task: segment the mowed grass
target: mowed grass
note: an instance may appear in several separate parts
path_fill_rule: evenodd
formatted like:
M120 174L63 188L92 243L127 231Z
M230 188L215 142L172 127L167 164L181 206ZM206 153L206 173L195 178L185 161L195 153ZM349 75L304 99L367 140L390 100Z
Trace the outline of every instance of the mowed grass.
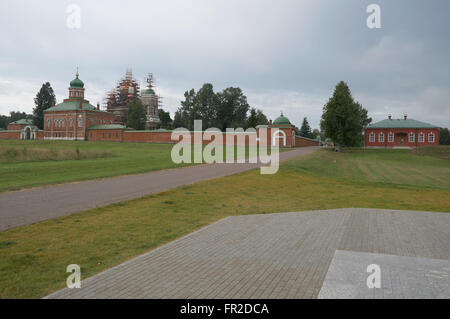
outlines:
M450 161L446 157L450 158L450 146L441 146L439 147L425 147L416 151L400 149L389 150L381 149L359 149L347 150L344 152L334 152L331 150L325 150L307 155L289 163L288 166L292 169L297 171L315 176L324 176L333 177L344 180L359 181L363 180L369 182L387 184L409 185L425 187L442 188L446 189L450 188Z
M32 141L10 140L0 140L0 165L0 191L16 190L30 187L108 177L129 174L134 174L189 165L185 163L179 164L174 163L171 158L171 151L174 144L129 143L113 142L73 141L58 141L38 140ZM248 157L249 148L245 148L245 153ZM80 157L77 157L77 149L80 153ZM237 147L235 153L237 157Z
M82 280L95 274L228 216L248 214L261 214L352 207L360 207L450 212L450 188L424 187L382 181L372 182L376 177L375 173L358 173L366 170L353 171L352 164L340 166L349 170L348 174L339 173L346 178L324 176L304 168L305 163L311 159L332 156L324 150L306 159L297 159L282 163L279 172L274 175L260 175L259 169L235 175L198 183L142 198L91 210L7 231L0 233L0 298L33 298L42 297L65 286L67 265L76 263L81 266ZM429 158L419 157L424 162L423 169L428 169ZM404 153L405 158L415 161L414 154ZM352 160L352 155L340 154ZM387 166L383 159L378 165ZM371 156L377 156L375 151ZM381 158L387 157L381 153ZM325 164L324 170L329 170Z

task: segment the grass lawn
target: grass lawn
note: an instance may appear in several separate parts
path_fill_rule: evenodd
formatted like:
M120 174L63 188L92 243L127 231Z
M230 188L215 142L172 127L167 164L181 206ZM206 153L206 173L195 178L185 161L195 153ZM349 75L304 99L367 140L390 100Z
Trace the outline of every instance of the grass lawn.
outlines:
M441 146L439 147L424 147L416 151L400 149L393 150L377 149L360 149L348 150L341 153L337 153L330 150L320 152L312 153L288 164L287 165L290 169L315 176L323 176L334 177L341 180L360 181L362 180L379 184L393 184L450 189L450 146Z
M362 207L450 212L450 190L448 178L449 161L403 152L385 153L382 149L370 153L355 151L336 155L327 151L321 151L305 158L295 159L281 164L279 172L274 175L260 175L259 169L235 175L202 182L146 197L83 212L7 231L0 233L0 298L42 297L65 286L67 275L66 266L73 263L81 265L83 279L227 216L234 215L312 210L351 207ZM412 163L409 172L390 177L383 173L385 167L403 167L404 159ZM433 174L434 178L423 178L424 172L433 172L438 164L442 174ZM337 162L333 163L333 156L337 156Z
M172 144L129 143L81 141L60 141L38 140L33 141L19 140L0 140L0 191L15 190L23 188L52 184L138 173L184 166L190 164L176 164L172 162L171 157ZM80 152L79 160L77 160L77 150ZM246 148L246 156L250 149ZM279 149L284 152L287 149Z

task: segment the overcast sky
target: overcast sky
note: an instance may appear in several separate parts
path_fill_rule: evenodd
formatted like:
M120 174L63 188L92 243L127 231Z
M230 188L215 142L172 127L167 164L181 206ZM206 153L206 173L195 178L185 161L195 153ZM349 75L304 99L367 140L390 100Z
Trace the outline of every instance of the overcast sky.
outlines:
M370 116L376 121L386 118L389 113L398 118L407 113L409 117L445 127L450 127L450 36L450 1L401 1L323 0L299 1L232 0L96 1L34 1L2 0L0 6L0 114L7 114L13 110L31 112L34 105L33 99L43 82L49 81L54 89L59 103L66 97L68 84L74 77L77 65L86 89L85 96L93 104L103 101L106 94L124 74L127 68L132 68L135 78L142 83L147 72L153 72L158 92L164 99L164 109L174 114L185 91L192 88L198 89L206 82L212 83L217 91L229 86L238 86L243 89L252 107L260 108L273 120L281 110L298 127L305 115L313 127L318 127L323 106L331 95L336 84L342 79L348 83L355 99L368 109ZM369 29L366 24L367 16L366 7L372 3L379 4L381 9L381 29ZM81 28L67 27L67 6L73 3L79 5L81 12Z

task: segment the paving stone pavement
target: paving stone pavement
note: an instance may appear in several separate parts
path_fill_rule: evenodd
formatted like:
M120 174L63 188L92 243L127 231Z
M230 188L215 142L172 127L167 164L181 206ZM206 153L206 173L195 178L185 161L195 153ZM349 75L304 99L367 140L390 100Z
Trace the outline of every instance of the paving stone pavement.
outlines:
M403 298L414 299L450 299L450 260L446 260L416 257L410 257L381 254L346 251L337 250L332 261L319 294L319 299L399 299Z
M82 281L80 289L63 289L52 294L47 298L317 298L336 250L354 251L403 256L450 260L450 213L441 213L350 208L333 210L239 216L229 217L94 276Z

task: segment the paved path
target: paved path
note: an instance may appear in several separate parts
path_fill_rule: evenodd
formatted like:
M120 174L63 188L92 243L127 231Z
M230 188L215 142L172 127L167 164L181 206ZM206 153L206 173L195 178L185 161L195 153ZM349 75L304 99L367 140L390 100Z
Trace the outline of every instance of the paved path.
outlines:
M397 299L401 298L414 299L450 299L450 260L434 259L418 257L411 257L337 250L335 254L319 294L319 299ZM379 286L368 289L367 280L371 276L368 284ZM379 282L374 278L379 273Z
M106 179L72 183L12 192L0 193L0 231L74 213L80 211L136 198L151 194L157 193L188 184L238 173L253 169L261 166L261 164L243 163L245 164L217 164L203 165L158 171L141 174L115 177ZM319 147L306 147L280 153L280 161L289 159L309 153L319 149Z
M167 244L83 281L80 289L65 289L52 294L49 298L317 298L336 250L439 259L446 261L450 260L450 213L438 213L350 208L334 210L229 217L189 235ZM366 268L362 268L363 276L367 275Z

